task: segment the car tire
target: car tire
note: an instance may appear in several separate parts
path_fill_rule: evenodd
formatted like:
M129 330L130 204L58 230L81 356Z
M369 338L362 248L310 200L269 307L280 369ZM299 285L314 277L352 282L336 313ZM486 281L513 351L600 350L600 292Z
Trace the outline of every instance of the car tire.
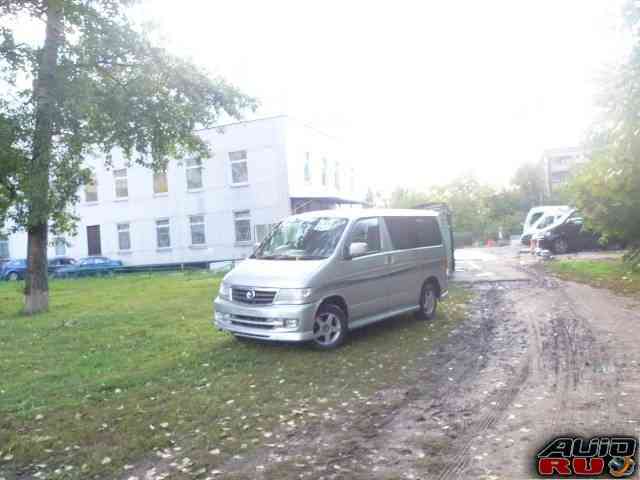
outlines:
M313 329L314 336L312 340L314 347L321 350L330 350L338 347L343 344L348 334L347 316L343 309L334 304L323 304L317 311L314 318Z
M568 242L563 238L557 238L553 243L552 247L555 254L564 254L568 252L569 250Z
M416 317L421 320L431 320L435 318L437 313L438 299L437 286L431 281L424 284L420 293L420 309L416 313Z
M16 272L11 272L6 276L7 280L12 281L18 281L19 279L19 274Z

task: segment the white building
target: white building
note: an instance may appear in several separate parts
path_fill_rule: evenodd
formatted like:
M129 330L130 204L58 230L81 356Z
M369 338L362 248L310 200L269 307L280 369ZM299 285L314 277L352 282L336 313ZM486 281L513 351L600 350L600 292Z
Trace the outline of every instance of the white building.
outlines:
M193 262L242 258L251 252L254 244L266 235L271 225L293 213L349 205L361 201L363 194L356 173L339 141L287 116L279 116L242 122L198 132L211 147L212 157L205 159L187 158L171 161L165 173L154 174L150 169L130 164L117 152L113 152L113 168L106 166L102 158L89 158L85 161L95 174L95 183L84 188L74 211L80 218L77 237L51 238L50 257L65 255L77 258L92 255L102 255L121 260L128 265ZM26 233L18 232L0 244L0 254L14 258L26 258Z

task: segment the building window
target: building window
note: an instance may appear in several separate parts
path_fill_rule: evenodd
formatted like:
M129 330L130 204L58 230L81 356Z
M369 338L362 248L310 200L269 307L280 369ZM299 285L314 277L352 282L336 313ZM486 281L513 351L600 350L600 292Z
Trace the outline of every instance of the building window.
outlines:
M338 161L336 161L334 165L334 183L336 190L340 190L340 165Z
M1 236L0 234L0 258L8 258L10 257L9 244L8 238L5 236Z
M170 231L170 223L169 219L164 219L162 220L157 220L156 225L157 247L161 249L164 248L171 248Z
M232 185L242 185L248 183L248 169L247 154L246 150L241 150L239 151L229 152L229 157L231 165L231 181Z
M93 174L88 182L85 186L85 200L87 203L96 202L98 201L97 178Z
M159 172L154 172L153 177L153 188L154 194L164 194L168 192L168 188L167 171L157 171Z
M323 158L322 161L322 177L321 175L322 186L326 186L327 185L328 175L328 163L326 158Z
M311 184L312 182L311 158L311 154L310 152L306 152L305 158L304 169L304 180L306 184Z
M250 213L249 209L244 211L240 211L234 212L235 234L236 242L251 242L251 228Z
M206 244L205 217L201 215L190 216L191 245L202 245Z
M57 237L54 241L55 256L65 256L66 254L66 243L65 239L61 237Z
M187 190L197 190L203 188L203 170L202 159L198 158L191 158L187 160L186 174L187 182Z
M120 169L114 170L115 190L115 194L117 199L123 199L128 198L128 190L127 169Z
M261 243L268 235L271 231L274 225L270 224L258 224L260 225L255 225L255 240L256 242Z
M127 251L131 250L130 223L117 223L118 242L118 246L120 251Z

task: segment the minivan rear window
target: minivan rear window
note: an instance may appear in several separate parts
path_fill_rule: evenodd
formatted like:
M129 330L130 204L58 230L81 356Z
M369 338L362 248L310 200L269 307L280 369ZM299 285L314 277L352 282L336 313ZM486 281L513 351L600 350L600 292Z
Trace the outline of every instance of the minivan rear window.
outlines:
M395 250L399 250L442 245L442 237L436 217L385 217L385 221Z

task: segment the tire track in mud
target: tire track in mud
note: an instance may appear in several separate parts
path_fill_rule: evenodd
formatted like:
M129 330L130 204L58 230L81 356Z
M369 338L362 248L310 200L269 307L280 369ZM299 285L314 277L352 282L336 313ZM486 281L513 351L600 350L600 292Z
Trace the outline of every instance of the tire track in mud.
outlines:
M465 438L469 440L483 435L504 415L506 408L513 400L519 392L521 386L529 375L530 371L530 359L527 360L514 377L511 377L513 381L510 385L497 390L491 404L493 408L474 423L469 422L468 428L462 430L461 434L465 436L457 442L459 446L455 449L457 453L439 473L436 478L439 480L458 479L468 470L472 459L471 449L474 444L470 441L464 441ZM495 308L504 303L504 292L500 295L495 295L491 306ZM504 287L500 285L493 285L486 295L490 296L495 292L500 292ZM482 314L494 316L493 313L485 310Z
M512 312L505 307L504 293L513 288L522 288L528 283L491 284L477 289L478 299L470 306L478 312L460 328L457 336L449 342L447 349L432 353L445 360L433 366L430 373L420 378L423 394L394 416L387 429L374 440L376 452L392 445L394 450L408 454L417 452L426 459L418 466L413 465L415 458L403 454L379 468L377 473L393 475L403 472L406 478L418 478L459 479L468 468L472 457L473 443L471 439L482 435L501 419L506 408L517 394L529 375L531 359L527 358L517 369L509 365L501 367L508 370L508 381L479 398L472 395L477 388L475 381L495 356L496 338L504 351L510 348L513 335L522 331L522 326L516 326L513 332L505 332L512 328ZM416 445L415 430L424 432L422 450ZM454 452L451 457L442 458L438 449L445 444L449 452ZM463 364L455 373L449 373L445 366ZM415 417L423 420L419 423L415 422ZM443 424L449 418L451 423Z
M597 335L593 330L588 319L578 311L575 301L567 292L566 284L556 279L544 275L539 268L532 268L527 271L534 279L538 287L544 290L547 298L551 301L548 316L548 322L542 324L543 338L540 348L540 357L547 368L550 363L552 368L543 369L554 373L553 386L556 392L556 404L552 411L550 426L553 432L557 432L578 426L581 406L577 400L590 399L596 397L605 397L608 403L613 402L619 378L601 377L599 370L606 372L613 368L614 362L606 347L597 341ZM594 392L594 382L600 386L599 391ZM538 328L535 321L530 323L534 328ZM580 398L574 393L580 389ZM611 415L607 414L607 422L611 419Z

